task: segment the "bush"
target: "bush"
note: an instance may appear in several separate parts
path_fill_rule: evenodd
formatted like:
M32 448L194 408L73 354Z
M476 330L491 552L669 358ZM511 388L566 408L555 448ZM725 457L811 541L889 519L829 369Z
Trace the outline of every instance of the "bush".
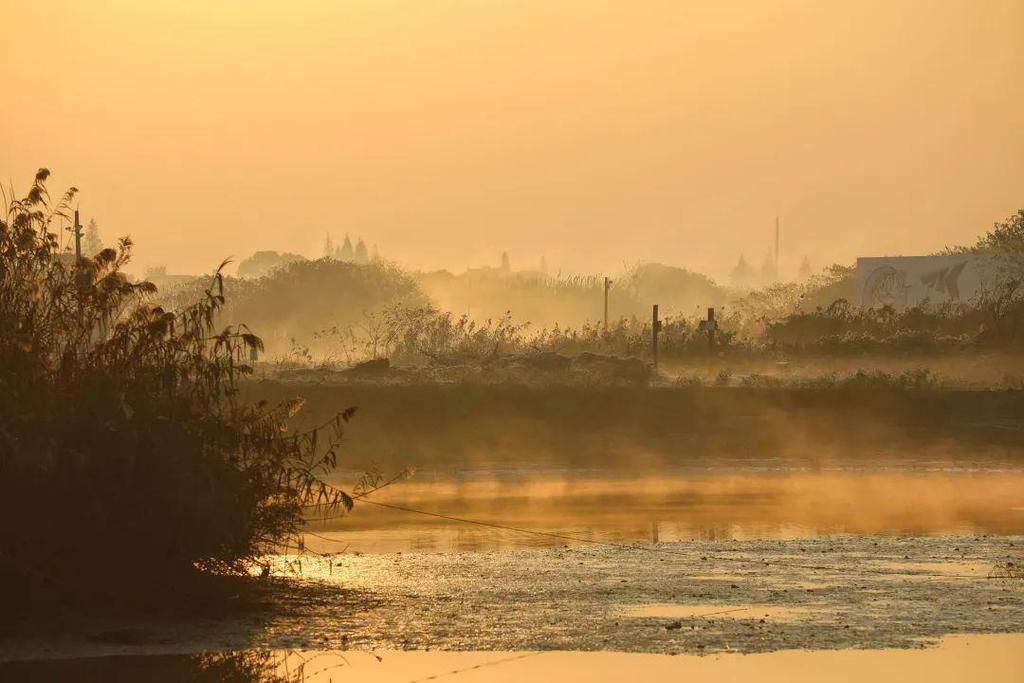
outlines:
M244 322L265 332L265 341L273 354L286 355L293 339L308 340L316 353L323 351L314 334L330 324L343 328L359 324L367 313L373 314L395 305L416 306L424 304L425 299L411 276L396 266L381 262L358 264L326 258L313 261L297 261L280 266L259 279L223 278L223 287L228 301L222 313L224 320L236 325ZM160 301L168 310L180 310L202 296L209 282L208 278L195 278L189 283L161 296Z
M276 406L244 404L239 398L238 382L250 370L245 360L262 342L245 327L215 330L215 319L224 302L220 272L198 302L173 314L145 302L155 289L149 282L131 283L120 271L131 255L129 239L80 262L62 253L51 223L64 213L76 190L72 189L51 209L43 169L25 199L8 201L6 216L0 222L0 444L0 576L3 588L77 598L89 595L107 600L104 587L123 589L143 580L153 595L197 568L241 572L251 560L295 535L305 505L351 506L351 499L323 483L321 476L335 466L337 444L349 410L330 423L330 438L319 441L318 430L299 435L288 432L288 420L302 405L298 399Z
M318 332L313 336L318 340L328 340L329 360L340 354L349 362L387 358L402 364L421 365L453 365L467 363L481 363L521 349L524 343L523 333L528 325L513 322L508 314L494 320L489 319L479 324L465 315L457 317L449 312L441 312L431 306L410 306L394 305L378 313L367 313L360 325L348 328L336 326Z
M282 267L292 263L307 260L303 256L289 252L281 253L274 251L258 251L239 263L237 273L240 278L256 278L263 277Z
M935 306L927 303L899 312L889 307L878 309L861 310L840 299L825 308L819 308L810 312L796 312L769 324L765 333L766 341L774 348L791 352L816 351L831 353L884 351L889 352L921 352L958 349L970 346L979 340L986 314L978 308L954 304Z
M815 389L842 389L856 391L916 391L940 389L942 385L939 379L929 369L908 370L898 374L875 371L871 372L859 371L846 376L840 377L833 374L811 379L801 383L805 387Z

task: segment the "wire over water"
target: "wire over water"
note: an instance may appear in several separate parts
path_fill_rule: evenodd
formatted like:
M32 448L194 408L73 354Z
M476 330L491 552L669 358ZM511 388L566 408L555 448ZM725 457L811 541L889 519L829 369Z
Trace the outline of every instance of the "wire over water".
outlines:
M621 543L582 537L562 533L523 528L500 523L477 520L372 500L362 496L360 502L392 510L487 528L578 543L588 544L621 550L648 552L692 558L693 553L652 545ZM880 569L861 567L856 568L775 560L771 561L731 557L724 557L720 555L709 556L705 555L701 559L753 566L773 566L858 575L904 576L906 577L969 580L991 580L999 578L994 576L975 576L963 574L950 574L930 572L912 572L895 569ZM335 543L348 543L344 541L306 532L318 538Z

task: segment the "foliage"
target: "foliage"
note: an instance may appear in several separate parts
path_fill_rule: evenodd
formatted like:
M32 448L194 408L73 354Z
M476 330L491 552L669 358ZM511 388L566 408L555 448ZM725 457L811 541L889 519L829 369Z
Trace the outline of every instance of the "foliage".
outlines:
M239 397L239 382L250 370L246 358L262 342L245 327L214 327L224 302L223 279L218 270L198 302L171 313L146 301L156 288L148 282L132 282L121 273L133 246L128 239L76 264L59 255L52 223L65 212L76 191L72 189L52 208L44 185L49 172L42 169L23 200L10 199L0 227L0 409L0 569L6 587L30 587L72 597L107 596L103 587L123 589L134 580L159 585L200 568L233 571L295 534L305 505L350 506L351 500L325 484L321 477L333 468L343 425L353 413L347 410L323 429L300 434L289 432L288 421L303 405L299 398L277 405L247 405Z
M412 306L425 304L425 299L411 276L396 266L382 262L359 264L326 258L317 260L293 262L276 269L268 275L255 280L224 278L223 285L228 302L221 315L230 324L247 323L266 332L264 339L270 352L280 355L288 354L293 339L315 342L314 334L331 324L344 328L361 323L367 313L371 314L400 303ZM205 287L205 279L196 279L160 297L161 305L171 310L179 310L201 295Z
M607 329L597 323L586 323L576 328L556 326L532 332L528 323L516 322L509 313L498 318L477 322L465 315L459 316L427 306L411 307L397 305L375 314L367 314L359 324L350 327L332 326L315 334L315 342L325 349L324 355L315 364L309 348L294 340L289 365L329 365L341 362L350 364L384 357L406 368L445 367L460 365L503 365L514 356L530 365L558 356L566 360L588 354L609 357L651 358L651 321L632 318L613 320ZM707 334L699 329L697 321L680 318L665 318L659 338L659 348L664 357L708 356L709 344ZM721 329L716 337L715 353L731 349L735 334Z
M793 350L813 349L825 352L860 351L886 349L901 351L923 351L932 349L964 347L973 344L985 318L980 311L963 305L945 304L940 306L922 305L899 312L890 307L865 310L851 305L843 298L824 308L818 308L811 312L797 312L768 324L765 334L767 342L774 348Z
M564 328L557 327L540 331L529 343L533 349L572 354L591 352L622 356L650 357L652 342L651 320L634 318L614 319L606 330L598 324L585 324L578 328ZM709 341L706 333L700 330L698 320L681 317L666 317L662 322L662 328L659 334L659 354L665 358L708 355L709 351ZM715 352L725 350L733 344L735 335L729 330L719 330L716 336Z
M465 314L475 320L497 319L509 312L518 320L542 327L557 324L578 324L584 321L600 319L603 312L603 279L596 277L568 276L549 276L538 271L507 273L499 268L477 268L458 275L443 271L418 274L416 278L418 285L436 307ZM630 302L627 295L614 289L610 293L612 311L619 311Z
M382 357L415 364L452 363L458 358L484 360L500 353L591 353L644 357L650 356L650 304L659 303L666 324L660 336L660 353L665 359L708 355L707 337L697 327L708 306L715 306L719 325L715 353L802 353L821 354L935 352L1016 343L1024 330L1024 210L984 235L975 250L1002 254L999 281L972 306L925 304L900 313L892 309L865 311L849 303L856 297L856 266L834 265L799 282L772 284L756 291L728 293L704 275L657 263L637 264L614 278L608 294L611 319L607 330L603 325L604 277L546 274L543 270L517 271L502 267L472 269L458 276L444 271L411 275L392 265L341 263L331 259L290 265L257 282L225 280L232 304L225 309L229 321L248 320L269 331L269 341L278 357L297 364L349 362ZM171 306L191 301L203 288L195 281Z
M394 305L378 313L367 314L358 326L347 328L333 326L317 333L317 339L329 339L334 350L348 361L383 358L389 358L400 363L448 365L467 362L482 362L522 348L527 324L513 322L510 315L479 323L464 315L456 317L452 313L439 311L431 306L410 306Z
M994 335L1012 342L1020 340L1024 334L1024 208L1001 223L996 223L993 228L979 240L976 250L989 253L993 256L996 272L995 282L982 298L979 306L987 315Z
M274 270L295 262L307 260L303 256L289 252L279 253L275 251L258 251L239 263L237 272L239 277L246 278L258 278L268 275Z
M981 237L977 246L981 250L987 250L1002 255L1019 266L1024 265L1024 209L1021 209L1004 221L995 223L992 230Z
M83 255L89 257L96 256L103 248L103 244L99 232L99 227L95 219L90 219L86 227L82 244Z
M278 653L267 650L244 650L233 652L131 657L96 657L62 658L8 662L3 667L5 673L10 673L12 680L28 681L33 680L102 681L107 682L144 680L150 683L180 683L185 680L194 683L304 683L307 674L314 674L325 667L314 665L312 671L307 672L303 662L289 657L289 653Z
M941 387L937 377L928 370L911 370L896 374L878 371L870 372L859 371L845 376L839 376L832 374L801 381L796 384L807 389L840 389L856 391L890 390L905 391L914 391L934 389Z
M540 270L508 272L502 268L478 268L456 275L443 271L418 275L417 282L437 307L465 313L476 320L495 319L509 312L516 320L527 321L536 328L550 328L556 325L574 327L602 320L604 311L604 277L591 275L547 274ZM694 311L725 302L725 292L704 275L662 264L648 263L633 266L615 278L608 293L611 318L642 318L650 315L652 304L659 303L663 312L691 316Z

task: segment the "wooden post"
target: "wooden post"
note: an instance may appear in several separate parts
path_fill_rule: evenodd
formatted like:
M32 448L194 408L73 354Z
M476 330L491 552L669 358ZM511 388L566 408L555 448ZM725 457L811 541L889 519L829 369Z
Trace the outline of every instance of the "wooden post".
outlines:
M654 367L657 372L658 366L658 335L662 328L662 324L659 318L659 305L653 305L652 324L652 354Z
M607 332L608 328L608 303L609 291L612 281L606 277L604 279L604 315L603 319L604 331Z
M81 248L82 226L79 220L79 211L77 208L74 213L74 225L69 230L73 233L75 240L76 264L81 260Z
M699 330L703 331L707 334L709 343L709 350L712 354L714 351L717 327L717 323L715 317L715 311L714 307L709 307L707 310L707 318L699 322Z
M710 350L713 352L715 347L715 340L717 324L715 320L715 311L714 307L709 307L707 310L707 330Z

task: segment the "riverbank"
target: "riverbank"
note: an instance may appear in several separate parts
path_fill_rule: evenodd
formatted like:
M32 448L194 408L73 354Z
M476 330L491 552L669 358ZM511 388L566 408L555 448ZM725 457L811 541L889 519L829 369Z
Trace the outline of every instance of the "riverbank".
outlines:
M375 466L391 472L409 466L447 470L463 467L593 467L659 471L666 467L747 460L783 461L808 465L921 460L974 463L1024 462L1024 391L913 389L874 383L836 387L737 387L693 386L645 387L600 384L591 386L498 384L352 385L307 384L266 380L249 382L243 389L249 399L276 402L300 395L306 399L301 425L320 424L352 405L360 410L348 427L338 466L353 471Z

